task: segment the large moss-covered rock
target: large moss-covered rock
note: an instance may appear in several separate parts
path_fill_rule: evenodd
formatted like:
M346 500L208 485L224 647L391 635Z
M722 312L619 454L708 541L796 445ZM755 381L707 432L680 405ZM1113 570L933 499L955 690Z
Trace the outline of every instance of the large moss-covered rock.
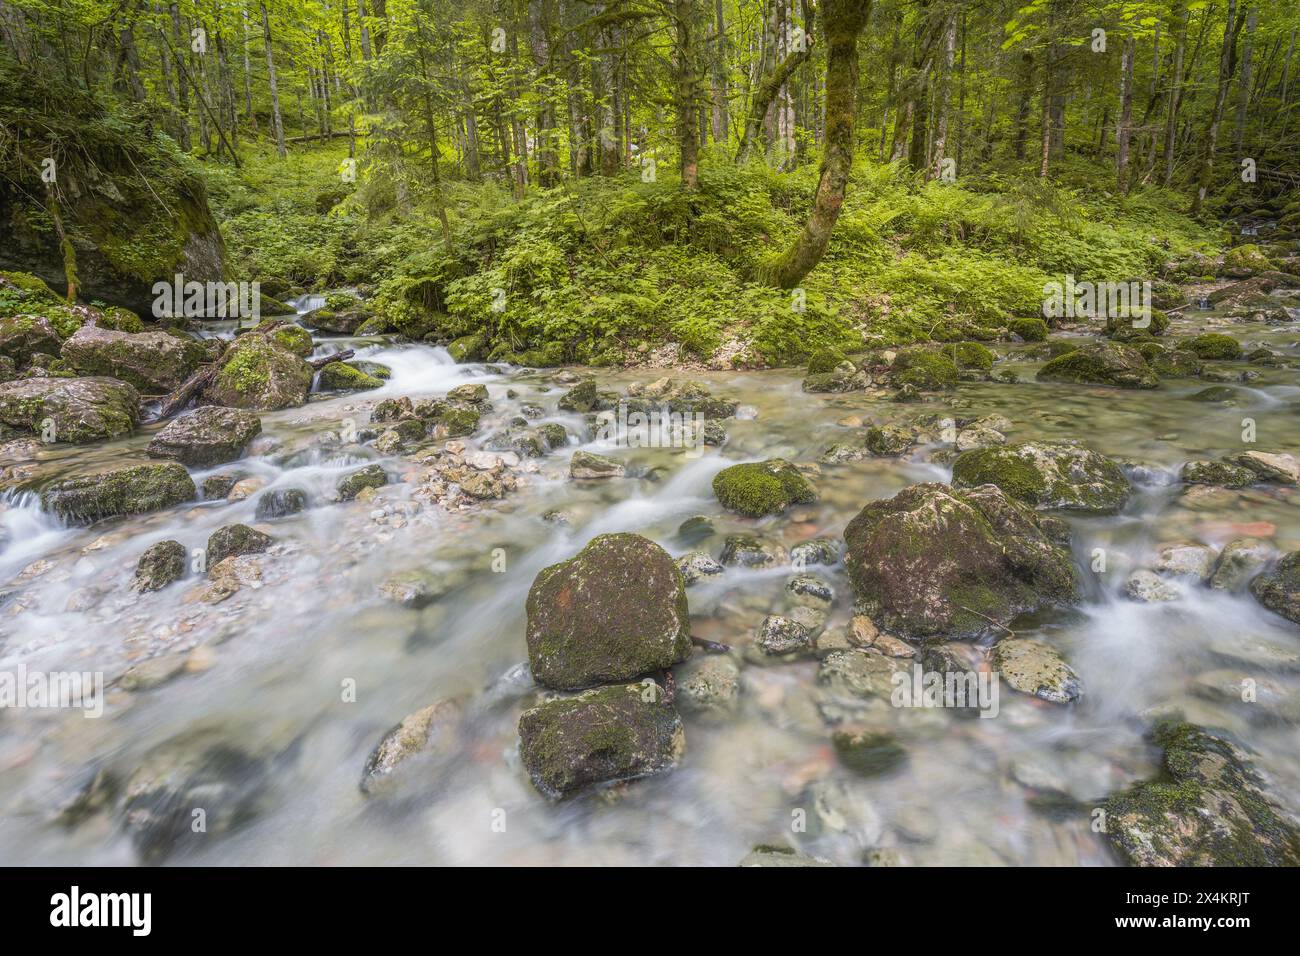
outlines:
M1189 351L1201 359L1216 359L1225 360L1241 358L1242 348L1239 342L1231 336L1220 333L1205 333L1177 342L1177 349Z
M676 766L685 751L685 738L680 718L660 688L640 683L592 689L573 697L550 700L524 713L519 722L521 760L537 790L551 799L565 798L591 785L633 779L664 772Z
M43 157L56 156L61 218L75 257L77 277L82 297L127 307L139 315L152 314L155 281L172 282L179 272L186 282L221 281L225 276L225 249L220 229L209 207L203 180L169 137L156 127L157 115L145 110L126 112L50 70L32 71L0 64L0 97L8 139L18 149L0 182L0 221L5 238L0 243L0 269L31 272L60 289L66 288L65 257L46 205L47 186L41 179Z
M1282 557L1274 568L1256 577L1250 584L1250 591L1263 606L1295 623L1300 624L1300 551L1293 551Z
M21 314L0 319L0 355L9 356L21 365L25 365L35 353L53 355L59 354L61 340L53 325L43 316Z
M1094 384L1125 388L1156 388L1160 384L1157 374L1147 363L1140 352L1130 347L1113 343L1091 343L1050 360L1037 373L1037 380Z
M371 389L379 388L385 383L381 380L348 363L335 361L327 364L320 370L317 382L319 389L323 391L341 391Z
M204 399L212 404L255 410L277 410L302 404L306 399L313 377L311 366L301 357L280 346L271 338L248 333L239 338L224 355L216 375L203 394Z
M941 390L955 388L959 378L958 367L948 355L922 348L910 348L898 352L892 368L891 382L898 387L910 386L918 390Z
M568 690L635 678L684 661L691 653L690 631L685 582L671 557L655 543L639 535L624 533L598 536L572 558L541 570L532 584L526 604L527 620L526 637L533 676L543 686Z
M1166 723L1155 728L1151 738L1163 751L1162 775L1114 795L1105 801L1105 831L1112 845L1129 864L1143 866L1300 866L1300 830L1273 804L1246 753L1227 738L1187 723Z
M175 389L193 372L204 357L204 351L198 342L185 336L158 331L133 334L86 324L62 344L61 355L71 368L84 375L112 377L124 381L146 394L163 394Z
M963 453L953 464L953 487L970 488L992 483L1014 497L1038 509L1079 511L1094 513L1114 513L1121 509L1131 495L1131 485L1117 464L1099 453L1080 445L1063 442L1025 442L1014 445L988 448Z
M204 406L171 422L151 440L147 450L150 457L174 459L192 467L208 467L238 459L250 441L261 432L261 421L257 415L245 410L208 406Z
M186 469L177 462L158 462L120 467L106 471L60 480L46 486L40 493L42 508L57 515L69 524L86 524L103 518L143 514L163 509L196 498L197 490Z
M47 420L52 424L53 433L50 437L56 442L87 443L129 435L139 420L140 396L131 385L109 378L77 378L44 377L17 380L0 384L0 424L40 435Z
M906 488L893 498L869 503L845 528L846 562L862 608L886 631L914 639L978 637L1010 622L1016 615L1045 605L1074 602L1078 597L1078 581L1068 551L1058 543L1059 533L1053 524L991 484L964 491L931 482Z
M751 517L781 513L794 504L810 503L816 500L816 494L811 485L795 466L783 459L772 459L767 461L741 464L725 468L715 476L712 485L715 495L724 508Z

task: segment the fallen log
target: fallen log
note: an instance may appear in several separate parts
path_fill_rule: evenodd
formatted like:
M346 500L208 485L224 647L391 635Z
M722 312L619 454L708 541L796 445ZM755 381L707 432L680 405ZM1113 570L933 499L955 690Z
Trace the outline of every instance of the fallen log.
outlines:
M188 405L214 378L218 369L218 365L212 364L201 367L172 392L164 397L155 420L162 420L172 417L185 409Z
M353 357L355 353L353 349L347 349L329 355L308 359L308 363L313 369L318 371L326 365L332 362L341 361L345 361Z

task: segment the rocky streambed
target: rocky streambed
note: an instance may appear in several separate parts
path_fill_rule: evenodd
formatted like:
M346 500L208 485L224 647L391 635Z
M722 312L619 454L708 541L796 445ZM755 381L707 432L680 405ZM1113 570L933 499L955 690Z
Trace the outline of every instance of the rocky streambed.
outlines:
M0 529L0 672L103 674L103 716L43 706L0 708L0 857L14 863L1060 864L1299 863L1300 515L1296 508L1300 343L1294 286L1270 272L1149 332L1077 324L1042 338L1031 324L999 341L821 357L808 372L533 370L455 361L446 349L358 336L359 322L275 322L229 346L186 345L184 373L163 382L121 344L97 350L94 331L49 341L78 374L20 377L0 388L8 435ZM139 398L175 389L219 352L225 357L193 411L141 424ZM957 701L923 693L929 675L969 677L972 695ZM73 444L40 442L40 422L57 416ZM674 413L658 431L637 431L637 414Z

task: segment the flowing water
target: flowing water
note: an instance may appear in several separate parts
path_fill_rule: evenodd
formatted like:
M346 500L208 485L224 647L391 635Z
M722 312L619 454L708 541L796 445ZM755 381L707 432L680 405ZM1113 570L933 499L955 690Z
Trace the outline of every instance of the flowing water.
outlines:
M1281 552L1300 547L1300 516L1291 487L1184 493L1174 479L1183 461L1242 449L1243 418L1255 420L1261 450L1300 449L1300 381L1293 370L1263 368L1230 406L1189 400L1208 383L1173 379L1152 393L1036 383L1024 348L1001 348L1022 384L974 383L918 407L867 394L805 395L796 371L689 373L743 406L722 449L621 448L586 442L583 417L557 411L555 372L454 364L442 348L334 338L320 341L319 354L350 346L394 373L381 391L316 398L305 407L263 415L263 434L243 461L193 473L196 483L217 472L308 491L311 509L261 525L277 542L260 561L262 575L219 604L204 601L201 575L144 596L128 587L139 553L168 537L199 550L218 526L254 521L255 499L198 501L156 515L69 529L39 511L33 495L11 493L0 510L0 670L103 672L109 685L102 718L67 709L0 710L0 861L11 864L127 864L138 860L118 802L72 827L54 817L99 769L123 781L160 743L220 741L255 758L236 770L258 797L242 826L189 841L169 862L211 864L735 864L757 843L790 843L841 863L856 863L869 847L888 847L913 864L1109 864L1115 859L1089 824L1103 796L1156 772L1159 756L1142 739L1152 714L1173 712L1229 730L1254 749L1272 795L1293 813L1300 809L1298 629L1243 596L1185 585L1177 602L1138 605L1122 594L1129 570L1151 565L1160 544L1264 537ZM821 466L819 503L756 522L723 513L709 489L713 474L730 463L778 456L809 462L852 431L839 420L905 421L921 412L1005 416L1015 424L1009 440L1073 438L1143 469L1139 491L1119 516L1070 519L1087 595L1080 608L1013 624L1018 635L1039 637L1060 649L1086 685L1080 704L1062 708L1002 687L997 719L971 719L947 710L893 709L883 716L908 752L905 765L884 777L857 778L837 765L816 697L816 660L743 667L739 710L722 721L685 714L687 755L674 772L603 793L551 805L532 788L517 758L517 717L537 697L525 670L524 601L535 574L605 531L638 531L677 555L699 547L717 556L726 533L756 529L787 544L840 532L861 506L919 481L947 480L950 456L934 445L906 457ZM530 402L570 430L572 445L541 458L508 498L449 514L395 482L366 503L329 500L340 475L380 457L370 448L328 440L386 396L437 396L466 381L487 384L493 408L470 446L478 446ZM764 615L783 611L791 569L729 571L689 590L694 635L744 648ZM357 787L369 752L386 730L407 714L442 698L460 701L465 715L444 758L400 779L396 792L364 796ZM113 444L42 451L40 479L141 456L156 424ZM449 593L419 611L386 600L377 589L391 574L418 569L439 573ZM151 689L128 691L115 682L133 662L190 651L188 670ZM569 481L568 457L581 447L617 456L629 467L625 479ZM1293 327L1233 324L1237 338L1300 359ZM830 627L848 622L852 592L841 568L816 568L836 589ZM687 543L677 528L695 514L713 519L712 537ZM603 389L661 377L648 370L597 373ZM1220 325L1216 314L1192 310L1175 324L1177 334ZM1259 683L1259 700L1245 704L1223 689L1247 674ZM406 458L384 460L399 480L420 470ZM1096 548L1106 550L1106 572L1090 572ZM791 832L801 812L819 824Z

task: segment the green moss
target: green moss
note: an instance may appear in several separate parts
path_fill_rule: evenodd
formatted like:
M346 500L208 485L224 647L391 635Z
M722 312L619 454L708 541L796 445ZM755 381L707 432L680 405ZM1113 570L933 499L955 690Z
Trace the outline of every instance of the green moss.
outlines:
M842 351L833 349L821 349L811 355L808 361L807 369L810 375L829 373L847 359Z
M987 347L977 342L958 342L944 350L953 357L958 367L962 369L975 369L987 372L992 369L996 356L994 352Z
M291 353L305 358L311 355L314 348L310 333L305 329L295 324L281 324L270 334L275 343Z
M383 385L382 381L344 362L329 362L319 370L318 387L323 391L342 391L379 388Z
M900 387L909 385L923 391L955 388L959 377L957 365L948 356L925 349L906 349L898 353L895 360L891 377L893 384Z
M446 437L452 438L465 437L472 435L478 428L480 420L480 413L474 409L456 406L449 406L438 417L437 422L446 432Z
M1242 354L1242 348L1239 342L1231 336L1220 333L1204 333L1178 342L1177 348L1188 351L1202 359L1215 359L1228 360L1240 358Z
M816 500L816 495L811 485L793 465L781 459L773 459L765 462L749 463L732 466L721 471L715 476L712 485L715 494L723 507L750 517L781 513L792 504L810 503Z
M1247 274L1268 271L1273 266L1256 244L1244 244L1231 249L1224 255L1223 268L1224 273L1229 275L1238 274Z
M460 337L452 341L448 346L448 351L453 360L459 363L476 361L481 359L484 347L484 337L480 334L474 334Z
M1028 342L1037 342L1046 341L1048 334L1048 326L1041 318L1008 318L1007 325L1009 332Z
M975 487L988 483L994 484L1013 497L1028 503L1034 503L1040 500L1047 490L1047 483L1042 473L1027 460L998 448L987 448L964 453L955 460L953 471L953 481L965 487Z

